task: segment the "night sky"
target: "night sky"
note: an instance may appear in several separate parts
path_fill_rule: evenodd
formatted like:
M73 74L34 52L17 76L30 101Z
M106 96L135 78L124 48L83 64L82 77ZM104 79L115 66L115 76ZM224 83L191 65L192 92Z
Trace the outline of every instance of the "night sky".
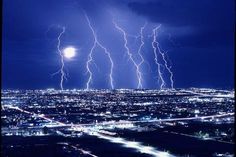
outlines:
M86 61L93 42L93 38L92 33L87 24L84 14L86 12L94 28L99 40L111 53L114 63L114 84L115 88L137 88L137 81L134 67L128 59L123 46L122 36L114 27L112 20L115 20L129 34L128 43L133 55L138 61L137 50L140 42L133 37L139 33L141 27L147 22L147 26L144 31L144 35L145 45L142 51L145 61L141 69L143 73L143 88L158 89L160 88L157 77L157 67L155 64L153 51L151 43L152 39L150 36L154 27L161 24L158 36L158 41L163 50L167 51L168 57L168 62L171 66L174 74L174 87L179 88L197 87L216 88L234 88L234 24L235 18L234 5L234 0L139 0L3 0L2 72L2 85L4 89L8 88L15 89L39 89L52 88L59 89L60 75L52 76L52 74L60 69L60 58L57 51L57 38L61 30L61 26L65 26L66 30L64 34L61 38L61 48L72 46L77 49L76 57L70 60L65 60L65 67L68 74L68 80L64 82L65 89L81 88L85 88L88 77L88 73L86 73ZM90 87L95 89L106 88L110 88L108 78L110 64L101 49L97 48L94 52L94 64L90 64L93 72L93 81ZM169 75L165 70L163 73L168 88L170 84Z

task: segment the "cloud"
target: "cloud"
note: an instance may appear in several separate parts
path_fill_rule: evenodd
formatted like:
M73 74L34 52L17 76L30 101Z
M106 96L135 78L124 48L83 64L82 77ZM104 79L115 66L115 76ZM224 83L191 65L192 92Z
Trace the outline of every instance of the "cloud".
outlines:
M186 30L187 33L183 33L183 36L178 39L182 41L182 44L188 44L198 46L202 45L207 46L207 43L211 43L208 45L228 44L232 44L234 28L234 20L235 16L234 7L234 0L221 1L223 0L197 0L199 1L191 0L167 0L163 1L159 0L154 1L144 2L131 2L127 5L132 11L139 15L143 16L156 23L161 23L167 27L172 28L171 32L172 31L176 36L178 33L178 28L184 28L182 27L191 28L195 31L190 31ZM175 34L173 31L174 29L177 33Z
M225 1L219 0L207 0L209 1L201 0L196 1L192 0L167 0L163 1L157 0L155 1L151 1L143 3L144 2L130 2L128 5L130 9L138 14L146 16L155 22L159 22L171 25L177 25L175 26L186 25L208 25L209 23L214 24L223 24L228 22L233 19L234 15L234 1L232 0Z

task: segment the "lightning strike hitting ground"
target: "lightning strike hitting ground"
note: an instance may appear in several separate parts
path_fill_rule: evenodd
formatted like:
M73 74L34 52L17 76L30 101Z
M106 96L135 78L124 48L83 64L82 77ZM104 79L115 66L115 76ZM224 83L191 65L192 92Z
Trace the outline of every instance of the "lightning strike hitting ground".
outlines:
M171 66L168 66L167 59L166 61L165 53L161 51L160 47L159 46L158 44L157 46L158 50L161 55L163 60L165 64L165 67L170 74L170 78L171 86L172 90L174 87L173 72L171 70Z
M61 38L60 40L61 36L65 33L65 27L62 27L62 33L61 31L57 39L58 40L57 49L60 56L60 60L61 64L60 70L59 70L56 72L52 74L52 76L59 73L61 74L60 81L60 87L62 91L64 89L63 86L64 79L68 79L66 77L66 75L64 71L64 64L65 66L64 61L64 57L62 51L60 50L61 40Z
M146 22L142 28L141 26L140 33L140 39L141 43L139 49L138 48L138 53L141 59L140 63L138 65L138 71L140 71L140 65L141 67L144 62L144 59L141 53L141 51L145 43L144 42L143 31L145 28L147 24ZM143 88L142 81L142 73L139 74L138 83L138 88L141 89Z
M157 35L157 30L162 26L160 25L156 27L153 29L153 35L152 33L153 38L152 45L155 58L154 59L156 64L158 68L158 77L161 81L161 84L160 89L164 89L162 88L165 87L166 84L164 80L163 75L161 71L161 65L162 67L161 63L158 62L157 51L158 43L156 39Z
M86 84L86 88L87 90L90 89L90 85L92 81L93 77L93 74L90 68L91 61L92 63L93 61L93 56L92 58L94 50L96 47L97 46L103 49L105 54L107 55L110 63L110 70L109 77L111 89L115 89L114 88L113 72L114 64L112 59L111 56L110 52L98 41L97 36L95 32L87 15L85 14L86 19L88 23L89 27L91 30L94 38L94 42L89 54L88 59L86 63L87 72L89 73L89 77L87 82Z
M174 85L173 76L173 71L172 73L171 69L170 65L169 67L165 56L165 52L162 51L159 45L159 41L158 43L156 39L157 37L157 30L161 27L157 27L154 29L155 33L153 32L154 37L155 39L156 47L160 55L161 55L164 62L164 67L166 68L170 75L171 88L173 89Z
M138 82L138 87L136 88L140 88L141 87L140 83L141 85L142 73L140 71L139 66L140 65L136 63L131 52L130 51L129 47L128 46L127 34L124 29L123 29L119 26L118 25L113 19L113 23L115 26L115 28L123 34L124 46L124 47L126 50L126 52L129 58L135 67L136 69L136 74Z

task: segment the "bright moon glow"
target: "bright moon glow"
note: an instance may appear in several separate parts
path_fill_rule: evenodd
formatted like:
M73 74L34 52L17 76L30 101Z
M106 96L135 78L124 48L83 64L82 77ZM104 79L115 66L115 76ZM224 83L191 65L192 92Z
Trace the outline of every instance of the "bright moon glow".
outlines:
M74 57L76 53L76 49L72 47L68 47L63 50L64 57L68 58L69 59Z

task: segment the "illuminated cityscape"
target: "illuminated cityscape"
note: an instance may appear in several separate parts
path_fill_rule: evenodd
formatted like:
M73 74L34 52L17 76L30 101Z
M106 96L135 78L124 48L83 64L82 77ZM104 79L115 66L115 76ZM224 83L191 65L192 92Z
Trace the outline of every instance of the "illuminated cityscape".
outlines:
M110 156L111 153L118 157L123 154L126 156L210 156L233 156L234 138L234 91L191 88L190 89L162 90L131 90L127 89L113 90L56 90L52 89L42 90L2 90L2 121L3 153L10 156L19 153L26 152L31 149L34 151L54 147L51 153L49 149L47 154L56 153L72 156L77 153L81 156ZM30 145L25 145L29 140L32 140ZM199 151L195 151L192 147L196 147ZM104 144L105 148L99 146ZM173 148L173 141L176 146ZM209 144L214 146L209 148ZM15 141L13 144L11 140Z

